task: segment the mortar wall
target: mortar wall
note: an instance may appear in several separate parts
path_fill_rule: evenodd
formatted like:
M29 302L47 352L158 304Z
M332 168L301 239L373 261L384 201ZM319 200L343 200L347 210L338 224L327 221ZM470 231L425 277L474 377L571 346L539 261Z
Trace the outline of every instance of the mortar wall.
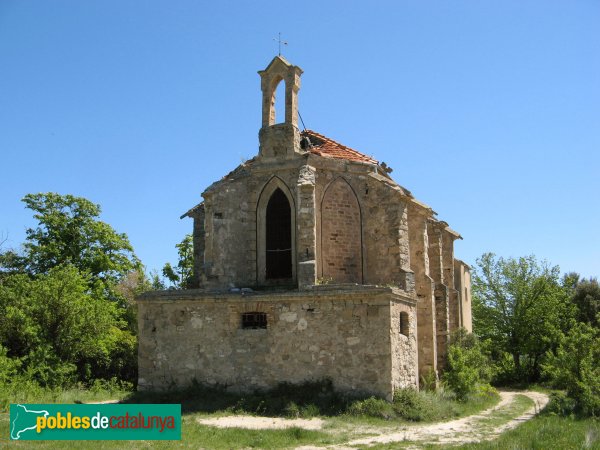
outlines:
M412 316L410 321L414 333L416 323L414 309L410 302L381 292L371 293L365 291L357 294L337 292L315 295L297 293L293 295L254 295L249 298L231 295L219 296L201 295L164 301L164 295L155 294L152 300L139 301L139 389L164 389L173 385L184 386L195 380L209 384L225 384L233 390L242 391L273 387L280 381L299 383L303 381L330 378L337 389L358 393L371 393L390 399L394 388L415 385L416 337L412 334L399 340L395 333L390 336L390 327L398 330L398 311L405 310ZM268 329L241 329L242 312L266 312Z

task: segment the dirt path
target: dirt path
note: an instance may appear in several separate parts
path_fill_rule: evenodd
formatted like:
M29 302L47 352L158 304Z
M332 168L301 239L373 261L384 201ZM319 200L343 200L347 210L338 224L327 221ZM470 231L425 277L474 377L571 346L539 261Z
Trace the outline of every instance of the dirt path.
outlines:
M426 425L406 426L397 431L366 438L356 439L349 442L342 448L351 448L355 446L406 441L422 444L461 444L494 439L502 433L517 426L525 421L530 419L542 409L548 403L548 396L542 393L526 391L528 392L501 392L501 401L493 407L480 413L451 421ZM534 406L517 416L501 422L497 424L493 417L509 412L515 396L520 394L527 396L535 402Z
M450 444L454 445L487 440L492 440L502 433L517 426L525 421L530 419L547 405L548 399L546 394L530 391L517 392L509 391L502 391L500 402L493 407L476 414L451 421L422 425L407 425L384 427L353 427L343 430L355 435L363 435L370 434L374 436L353 439L345 444L327 447L332 450L350 450L360 446L398 442L406 442L409 448L414 449L426 444ZM229 416L205 419L196 419L199 424L221 427L232 427L254 429L278 429L290 427L297 427L314 430L321 429L326 422L320 419L286 419L246 416ZM534 401L535 405L525 411L514 404L516 395L525 395ZM308 450L323 449L323 447L303 446L296 450Z
M311 430L318 430L322 428L324 420L318 418L308 419L288 419L264 417L246 416L227 416L222 417L203 419L197 419L198 424L213 426L221 428L267 429L281 429L295 427Z
M329 450L354 450L358 446L366 446L398 442L406 442L406 449L417 449L426 444L451 445L457 445L494 439L504 432L515 427L534 416L545 407L549 399L546 394L531 391L516 392L500 391L501 401L493 407L474 415L450 421L424 425L408 425L395 428L378 429L373 427L355 428L352 432L364 434L375 434L374 436L352 440L342 445L330 446ZM517 395L525 395L534 401L535 405L523 412L518 413L513 404ZM312 450L320 449L324 447L302 446L295 450Z

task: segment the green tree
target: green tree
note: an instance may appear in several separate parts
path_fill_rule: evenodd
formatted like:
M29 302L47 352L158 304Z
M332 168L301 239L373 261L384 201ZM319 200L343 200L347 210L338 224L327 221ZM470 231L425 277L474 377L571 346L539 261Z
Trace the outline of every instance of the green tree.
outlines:
M105 299L97 290L102 290L101 282L90 289L90 280L71 264L50 268L47 273L35 275L17 274L6 278L0 286L0 346L6 347L8 356L22 362L22 370L31 378L44 385L64 385L77 379L87 381L93 378L108 378L115 376L131 380L135 375L135 336L127 330L115 302Z
M193 245L193 238L191 234L187 234L181 242L175 245L178 251L178 262L175 268L169 263L165 264L162 270L163 276L169 280L174 287L181 289L191 288L193 281L193 268L194 264Z
M26 229L26 241L23 246L23 255L12 251L4 251L0 257L0 264L3 270L10 273L19 272L28 273L32 275L48 273L50 269L65 264L69 264L88 274L91 284L98 280L108 284L113 283L132 270L141 269L141 265L126 235L115 231L111 226L99 220L100 206L84 198L53 193L26 194L23 200L27 208L34 212L34 217L38 222L37 227Z
M496 359L502 360L505 353L511 354L513 364L511 377L516 381L532 381L539 378L542 359L547 351L557 346L563 331L567 328L573 312L569 305L567 291L559 281L559 268L538 262L534 256L504 259L488 252L477 260L477 267L473 277L473 308L474 330L482 339L491 339L496 349Z
M600 327L600 286L596 278L591 278L588 280L584 279L578 282L572 295L572 301L577 308L577 320L591 325L596 328Z
M562 337L558 349L554 352L548 352L547 361L544 365L544 372L553 382L557 388L566 389L569 397L574 399L580 412L586 415L600 416L600 329L595 328L584 322L579 322L574 324L569 333Z

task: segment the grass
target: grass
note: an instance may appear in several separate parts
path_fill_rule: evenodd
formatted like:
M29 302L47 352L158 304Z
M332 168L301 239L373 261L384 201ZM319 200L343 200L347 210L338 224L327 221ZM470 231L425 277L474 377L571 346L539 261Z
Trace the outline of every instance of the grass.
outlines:
M184 389L177 389L165 392L134 392L125 399L125 403L181 403L183 413L201 412L207 414L243 414L293 418L300 417L333 416L341 414L354 399L343 395L334 390L331 380L316 381L306 382L300 385L294 385L287 383L281 383L272 390L262 392L258 391L251 393L232 393L222 386L206 386L196 383Z
M275 392L244 395L228 393L225 389L210 389L197 385L188 389L164 393L132 393L121 386L108 384L96 386L92 389L48 390L33 386L12 386L0 391L0 398L10 398L10 402L37 403L67 403L109 400L122 400L126 402L158 402L183 403L182 441L72 441L10 442L10 446L16 448L65 449L91 448L96 449L119 449L125 446L134 449L206 448L223 449L258 448L264 449L291 448L303 445L323 446L341 444L361 436L394 430L409 422L403 414L423 423L450 419L476 413L493 405L498 398L488 395L473 396L468 402L456 402L451 395L442 392L400 393L392 404L374 398L352 399L336 394L326 381L302 386L280 385ZM452 447L469 450L516 449L600 449L600 419L568 417L555 414L551 404L543 413L490 441ZM263 415L266 411L282 417L315 416L326 417L326 425L320 432L295 428L279 430L247 430L236 428L225 429L201 425L196 420L203 417L236 413ZM532 406L532 400L522 395L516 395L513 403L495 411L487 417L478 419L482 430L490 430L521 414ZM6 412L0 412L0 445L8 444L9 418ZM372 449L393 449L413 445L422 447L421 443L398 442L368 447ZM431 444L424 448L437 449L441 447Z
M416 442L399 442L362 448L373 450L390 450L414 446L430 450L438 450L442 448L448 448L466 450L523 450L527 449L538 450L553 449L568 450L585 449L596 450L600 449L600 420L591 418L579 419L546 414L541 414L512 430L505 432L497 439L478 443L455 446L423 445Z
M333 437L327 433L296 428L290 428L282 430L260 430L222 429L196 424L194 415L183 417L181 441L38 441L10 441L11 447L27 449L31 448L48 449L78 449L82 448L105 449L121 449L125 447L133 449L169 449L173 448L196 449L200 448L217 449L232 449L259 448L264 449L287 448L308 444L319 445L327 445L346 440L345 436L339 436ZM9 433L8 420L0 420L0 434L5 440Z
M501 425L514 418L519 416L535 405L534 401L525 395L516 395L512 403L503 408L497 410L489 416L480 420L479 423L481 427L492 428Z
M81 386L68 389L57 389L43 388L32 382L20 382L22 383L4 384L0 384L0 412L6 412L10 403L81 403L110 400L123 400L132 394L132 390L115 383L108 383L96 384L90 388Z
M99 386L93 390L75 389L63 391L39 390L18 393L10 402L37 403L69 403L117 399L132 403L182 403L182 441L127 441L127 448L202 448L219 449L242 448L291 448L303 445L323 446L343 443L361 434L360 429L382 429L400 426L408 422L406 416L425 422L449 419L473 413L489 407L497 402L497 396L487 394L472 397L468 402L456 402L451 394L440 392L401 392L393 404L375 398L359 399L345 397L334 391L329 381L323 381L297 386L283 384L269 393L236 394L228 392L222 388L212 388L196 385L187 389L168 392L140 393L120 390L118 386ZM280 430L247 430L236 428L222 429L198 424L197 419L202 417L230 414L255 414L288 417L307 417L318 416L326 418L326 424L322 431L312 431L299 428L291 428ZM59 441L19 442L12 441L10 445L19 448L37 448L46 449L81 448L82 442ZM105 449L123 448L125 442L115 441L89 441L84 443L86 448ZM0 414L0 440L9 436L9 416Z
M544 414L538 416L514 429L502 434L499 438L492 441L465 445L456 448L472 450L543 449L553 448L558 449L600 449L600 420L591 418L581 419Z

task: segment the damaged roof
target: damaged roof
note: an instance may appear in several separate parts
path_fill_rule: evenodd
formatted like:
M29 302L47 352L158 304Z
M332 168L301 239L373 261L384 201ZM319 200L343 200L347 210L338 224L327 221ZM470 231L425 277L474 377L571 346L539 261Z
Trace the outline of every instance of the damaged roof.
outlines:
M301 134L302 137L308 137L310 145L303 149L320 156L347 160L375 164L379 164L379 162L373 158L335 141L312 130L304 130Z

